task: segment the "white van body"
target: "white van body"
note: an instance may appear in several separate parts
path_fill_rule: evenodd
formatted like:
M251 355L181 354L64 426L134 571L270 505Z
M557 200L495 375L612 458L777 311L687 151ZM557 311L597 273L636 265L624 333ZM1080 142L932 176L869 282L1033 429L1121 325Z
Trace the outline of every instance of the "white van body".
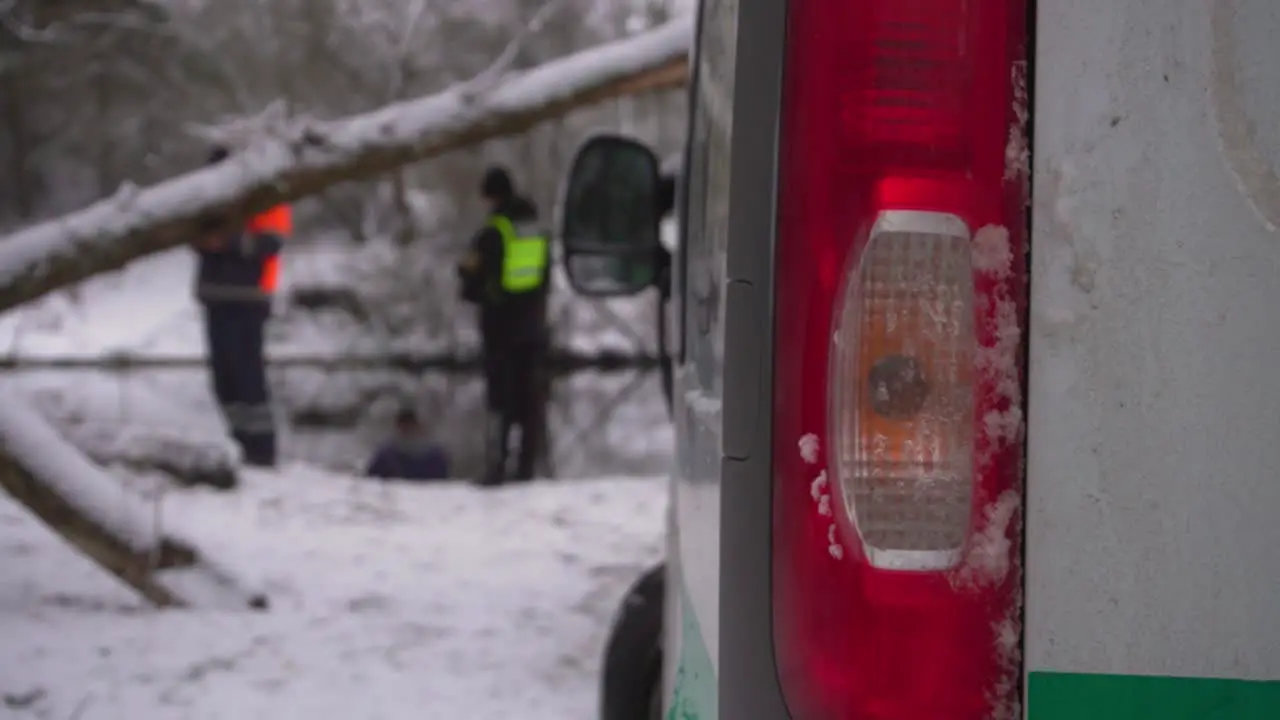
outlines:
M1275 0L1042 0L1029 3L1030 137L1011 137L1008 164L1030 163L1029 312L1023 334L1026 356L1024 542L1020 651L1023 685L1019 703L994 720L1181 718L1280 719L1280 203L1280 3ZM771 633L769 437L772 384L771 318L779 100L787 4L702 0L693 59L692 112L674 295L676 467L671 490L664 632L666 717L682 720L767 720L790 717L778 678Z

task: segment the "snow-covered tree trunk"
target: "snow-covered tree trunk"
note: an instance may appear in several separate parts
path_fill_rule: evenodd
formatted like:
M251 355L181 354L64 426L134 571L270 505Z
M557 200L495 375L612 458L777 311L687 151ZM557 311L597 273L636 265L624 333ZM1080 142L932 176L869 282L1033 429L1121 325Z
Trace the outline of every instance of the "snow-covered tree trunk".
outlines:
M194 546L164 533L154 512L67 442L32 406L14 396L11 387L0 405L0 486L77 549L158 607L208 606L266 608L266 597L240 588L226 572L209 562Z
M138 258L194 240L203 218L245 217L278 203L309 196L337 183L372 177L413 162L524 130L572 110L620 96L680 86L684 81L693 25L686 17L643 34L595 47L520 73L503 73L496 67L471 81L436 94L332 122L290 117L263 131L229 162L199 170L144 189L124 186L115 195L86 208L0 238L0 312Z

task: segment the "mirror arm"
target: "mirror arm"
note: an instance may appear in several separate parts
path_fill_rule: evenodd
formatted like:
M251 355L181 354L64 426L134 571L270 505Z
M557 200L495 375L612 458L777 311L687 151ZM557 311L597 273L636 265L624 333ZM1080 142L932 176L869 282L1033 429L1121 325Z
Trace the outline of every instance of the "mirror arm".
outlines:
M667 305L672 295L672 253L660 244L655 251L655 262L656 272L652 283L658 290L656 322L657 328L657 347L659 368L664 396L670 416L674 416L674 371L673 360L668 344Z
M663 246L659 244L654 253L654 262L655 272L651 284L657 288L663 301L670 299L672 291L671 282L672 253Z

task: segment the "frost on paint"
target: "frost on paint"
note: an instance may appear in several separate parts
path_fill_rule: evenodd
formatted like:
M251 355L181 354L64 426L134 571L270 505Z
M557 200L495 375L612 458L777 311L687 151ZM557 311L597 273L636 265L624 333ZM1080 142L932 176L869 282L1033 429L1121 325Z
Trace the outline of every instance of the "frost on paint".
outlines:
M993 442L997 442L1005 445L1016 442L1020 439L1023 426L1023 411L1017 405L1001 411L993 410L985 414L983 418L983 429L987 437Z
M998 585L1006 579L1014 561L1011 557L1012 542L1010 538L1021 504L1020 494L1015 490L1008 490L985 509L977 531L970 539L964 561L952 575L952 586L959 588L971 588Z
M996 394L1001 409L989 411L982 419L983 428L990 442L988 448L998 451L1020 441L1023 427L1021 400L1019 352L1021 333L1016 302L1009 296L1008 285L1013 276L1013 256L1008 230L1002 227L989 225L982 228L975 235L972 254L974 269L997 283L989 301L993 317L991 340L979 348L976 358L976 365L985 382ZM984 464L989 461L989 457L979 459Z
M828 482L826 472L824 469L813 481L810 488L812 498L817 503L821 497L826 496L828 489Z
M818 506L818 511L820 515L829 517L832 513L831 506L830 489L826 470L822 470L818 475L811 483L810 490L811 495L814 501Z
M191 241L201 217L255 213L277 203L298 200L334 184L378 175L407 163L523 130L567 111L618 96L682 84L693 30L690 18L682 17L654 30L583 51L525 71L506 74L479 93L468 83L419 99L396 103L368 113L330 122L294 117L275 124L270 132L255 138L229 161L140 190L130 186L86 208L0 238L0 310L8 309L95 274L118 268L134 259Z
M820 515L828 517L832 516L831 502L829 494L823 494L818 501L818 510Z
M839 560L843 558L844 553L844 549L839 542L837 525L833 523L829 526L828 533L828 551L833 559Z
M999 675L991 690L992 709L991 720L1021 720L1022 716L1017 686L1021 681L1021 668L1022 654L1021 639L1022 625L1020 611L1022 604L1019 592L1019 597L1005 617L993 623L992 630L994 641L995 656L999 666Z
M1024 427L1020 378L1019 352L1021 333L1016 303L1011 294L1014 260L1007 228L988 225L977 232L973 245L973 263L976 272L992 282L983 319L987 331L974 359L982 385L995 395L995 406L983 415L981 425L985 451L977 460L978 467L989 467L995 457L1017 444L1021 439ZM1021 505L1019 489L1009 489L983 508L976 533L970 538L963 563L952 574L952 582L958 588L998 585L1006 579L1014 562L1010 537L1017 529L1014 525Z
M799 450L802 458L807 464L814 464L818 462L820 446L819 440L816 434L808 433L801 437L798 443Z
M1029 178L1030 162L1030 151L1027 136L1027 126L1029 118L1029 99L1027 87L1027 64L1025 60L1014 63L1011 73L1011 80L1013 96L1013 110L1014 116L1010 127L1006 150L1004 180L1022 179L1025 183Z
M1007 228L995 225L986 225L979 229L973 238L972 260L974 269L979 272L992 273L999 277L1006 277L1012 268L1012 253Z
M819 515L826 517L832 517L830 485L825 468L819 472L810 485L810 494L816 504ZM818 437L812 433L807 433L798 442L798 448L802 458L807 464L817 464L819 457L820 443ZM842 559L844 551L839 541L837 524L833 523L828 528L828 552L835 559Z

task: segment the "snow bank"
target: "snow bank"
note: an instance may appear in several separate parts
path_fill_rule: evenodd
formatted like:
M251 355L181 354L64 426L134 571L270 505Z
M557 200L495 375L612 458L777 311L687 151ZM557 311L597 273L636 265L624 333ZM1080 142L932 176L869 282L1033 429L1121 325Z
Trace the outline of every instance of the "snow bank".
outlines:
M239 461L239 449L231 442L209 400L203 373L188 373L185 380L170 378L162 373L144 373L132 378L96 373L27 372L16 375L12 383L20 387L32 406L51 422L60 435L99 465L121 465L129 468L157 470L184 484L208 484L219 487L233 487ZM190 387L192 378L197 381L195 389Z
M96 463L105 466L118 466L135 471L157 471L181 485L203 485L229 490L236 486L240 458L238 449L227 437L193 434L178 428L144 427L122 427L99 422L71 424L62 428L67 439Z

